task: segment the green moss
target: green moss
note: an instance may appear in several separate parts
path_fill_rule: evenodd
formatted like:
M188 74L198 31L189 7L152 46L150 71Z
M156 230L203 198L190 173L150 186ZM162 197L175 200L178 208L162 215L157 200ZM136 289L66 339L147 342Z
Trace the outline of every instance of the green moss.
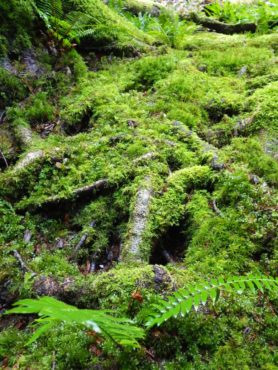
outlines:
M234 138L232 141L230 146L228 146L222 151L225 156L225 160L232 157L234 163L245 163L248 167L251 173L265 179L269 184L273 185L277 184L278 176L278 166L277 161L273 158L265 153L263 149L263 145L256 139L246 138Z
M4 69L0 67L0 109L4 109L5 107L11 105L13 101L14 102L24 98L26 95L26 89L24 85L21 80Z
M261 89L256 90L252 96L248 99L247 104L248 108L252 110L254 118L252 125L250 128L253 132L260 129L264 129L268 131L270 135L273 134L277 135L278 130L277 121L277 110L276 108L278 100L278 82L274 82Z
M31 124L35 124L43 122L52 120L54 116L54 110L52 105L48 102L47 98L47 94L43 92L41 92L32 97L30 101L29 102L29 106L27 110L26 111L26 116L29 121Z
M161 56L147 57L136 61L132 67L135 72L135 87L148 88L152 86L155 82L164 78L174 69L176 62L174 55L169 55L165 56Z
M232 47L223 51L213 50L206 50L198 52L196 59L196 63L199 65L205 65L207 69L208 73L215 75L226 75L230 73L239 73L242 67L247 67L247 73L251 75L259 75L267 72L271 66L271 59L274 57L273 53L270 49L266 48L244 47Z
M242 35L229 36L201 32L191 35L176 35L184 51L150 47L154 40L108 8L100 1L78 0L79 8L96 17L90 21L96 32L85 40L77 50L63 51L58 58L38 49L36 53L44 71L38 79L15 77L1 70L4 89L4 107L9 106L1 137L10 167L1 173L0 186L1 265L0 284L4 295L26 297L34 294L31 275L23 272L12 251L17 249L26 265L40 275L56 278L61 284L69 277L80 294L77 298L79 306L113 309L116 315L127 315L142 324L145 312L156 300L157 294L164 296L174 289L208 277L251 272L277 273L277 247L275 237L277 222L276 203L277 165L275 161L276 105L276 70L274 56L277 49L277 35L254 36ZM102 352L100 356L95 355L95 338L75 328L64 327L56 328L28 348L23 345L31 333L28 328L18 331L11 328L6 329L0 339L0 356L12 367L49 369L54 363L62 369L99 367L103 368L186 369L276 368L277 360L275 344L277 340L276 297L256 297L252 293L240 297L220 298L216 308L209 305L181 320L173 320L166 325L150 332L143 344L158 362L151 362L143 349L129 353L104 343L97 344ZM111 247L120 249L127 246L138 189L146 184L146 178L150 178L151 197L149 213L140 248L145 263L111 263L111 270L84 274L84 264L95 258L104 262ZM26 145L21 145L20 161L30 152L41 149L43 157L20 170L13 166L13 135L20 127L33 129L32 140ZM77 200L74 190L106 177L110 185L105 191ZM177 260L165 267L147 264L150 254L160 253L160 244ZM102 56L108 50L135 55L139 51L149 51L148 55L130 59ZM33 134L47 123L55 123L55 129L45 139ZM23 38L10 36L11 46L28 45L28 38L22 33ZM250 123L234 137L234 126L245 118L252 118ZM226 168L217 172L209 167L217 155ZM87 238L75 259L71 259L75 246L86 233ZM46 211L45 204L54 197L61 199L61 204ZM177 240L182 235L177 256L171 230L177 230ZM173 44L173 27L164 41ZM99 49L95 56L88 55L86 47ZM28 229L32 234L30 241L24 242L24 233ZM131 296L137 290L144 300L139 302ZM11 34L7 27L3 35ZM98 54L102 44L106 48Z

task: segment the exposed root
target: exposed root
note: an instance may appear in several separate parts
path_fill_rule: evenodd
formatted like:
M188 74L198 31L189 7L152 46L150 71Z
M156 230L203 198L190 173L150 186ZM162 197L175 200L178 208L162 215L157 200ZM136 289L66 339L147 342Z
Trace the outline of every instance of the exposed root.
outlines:
M32 131L30 127L24 126L19 126L15 128L14 129L15 135L17 140L21 146L26 147L30 146L30 145L32 142L34 136Z
M212 169L217 171L222 170L225 168L225 164L219 162L218 151L218 149L212 145L203 140L194 132L189 129L179 121L174 121L173 124L174 128L187 139L191 139L200 149L201 150L201 154L206 157L207 160Z
M150 177L145 178L145 184L139 190L137 194L135 205L133 212L131 216L129 236L125 247L123 251L122 258L123 261L130 261L128 260L141 261L146 259L142 256L142 252L140 247L143 241L143 235L146 228L149 211L150 203L152 194L152 190Z
M2 158L7 169L9 166L7 160L5 156L1 150L0 151L0 155Z
M14 171L18 171L22 170L26 168L38 160L44 157L45 154L43 150L38 150L36 151L27 153L26 156L17 162L13 169Z
M72 200L73 199L78 199L89 196L89 197L95 193L101 191L103 191L109 187L109 183L108 179L100 179L89 185L84 186L73 190L67 197L59 195L54 196L50 197L44 201L42 205L45 207L58 205Z

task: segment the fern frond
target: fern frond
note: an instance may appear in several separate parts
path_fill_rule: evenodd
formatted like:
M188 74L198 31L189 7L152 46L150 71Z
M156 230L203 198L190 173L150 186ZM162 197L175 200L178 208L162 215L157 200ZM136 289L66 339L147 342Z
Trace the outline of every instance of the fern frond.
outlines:
M76 307L57 300L51 297L42 297L38 299L27 299L21 300L15 303L15 307L7 311L5 314L12 314L16 313L23 314L37 314L41 317L36 320L39 327L28 343L32 342L52 327L55 323L64 322L79 324L95 331L107 339L111 339L116 343L127 346L135 347L139 347L138 340L144 337L144 330L133 325L132 321L126 318L120 318L109 315L110 311L106 310L95 310L79 309Z
M202 282L197 284L193 284L184 288L179 289L165 301L161 299L155 306L153 311L151 313L146 325L149 329L155 325L160 325L172 317L183 316L189 312L193 307L197 310L201 304L205 305L209 298L214 304L222 291L232 292L240 294L247 289L254 291L259 290L263 292L264 289L273 290L278 289L278 278L276 278L265 276L254 276L250 275L248 276L243 276L229 277L226 281L220 278L219 280L214 279L209 282Z
M39 10L39 11L43 13L49 17L52 16L56 18L61 18L63 14L63 4L62 0L36 0L35 2L36 6Z

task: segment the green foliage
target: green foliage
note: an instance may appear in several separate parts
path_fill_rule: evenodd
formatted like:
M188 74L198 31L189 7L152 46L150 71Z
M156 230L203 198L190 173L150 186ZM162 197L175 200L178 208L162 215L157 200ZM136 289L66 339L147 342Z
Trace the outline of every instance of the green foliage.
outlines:
M15 239L21 234L23 230L23 226L21 225L22 217L16 214L14 209L13 209L12 205L5 201L0 199L0 227L1 231L0 238L0 243L7 243Z
M0 109L4 109L4 108L21 99L26 95L26 89L24 85L20 79L7 71L4 69L0 67Z
M247 289L250 289L254 293L257 289L263 292L265 288L273 291L278 289L278 279L266 276L250 276L231 277L226 279L211 280L210 282L198 282L198 284L193 284L178 290L165 301L161 299L155 306L154 311L150 313L150 318L146 324L148 328L158 325L158 326L173 317L183 316L189 312L194 307L196 311L202 303L204 306L210 298L214 304L219 296L220 292L236 293L241 294Z
M219 1L215 1L205 7L205 12L210 16L215 17L224 22L229 23L244 23L253 22L258 24L258 32L266 32L270 30L275 30L277 27L278 3L277 0L274 0L270 2L260 1L254 2L251 7L250 4L242 2L237 4L229 1L224 1L223 3Z
M162 8L160 11L160 15L155 17L147 12L143 14L139 12L138 16L130 15L132 14L126 12L122 13L125 17L137 27L141 30L156 38L158 40L164 44L177 49L182 49L184 41L187 35L191 35L196 30L196 26L192 23L181 20L178 14L174 12Z
M60 41L66 46L70 46L70 42L75 41L79 41L80 38L93 34L94 30L88 26L88 22L91 17L84 13L75 11L74 10L69 12L70 7L74 7L73 6L70 1L64 0L55 1L51 0L30 0L28 1L34 10L44 23L47 29L53 34L53 38L59 42Z
M37 94L33 96L32 96L29 102L29 107L26 111L26 117L31 124L36 124L52 120L54 117L54 110L53 105L51 105L48 101L47 97L47 93L43 92L41 92Z
M32 31L32 26L35 16L31 6L30 1L13 0L9 1L1 0L0 3L0 31L1 37L0 56L4 55L5 56L8 52L12 52L18 55L22 52L23 49L31 47Z
M141 339L145 336L143 330L132 325L132 321L124 318L113 317L108 315L109 311L105 310L91 310L79 309L73 306L68 305L51 297L43 297L38 299L27 299L19 301L15 304L16 307L7 311L6 314L18 313L25 314L37 314L41 317L36 320L39 326L28 343L29 344L36 340L44 333L54 326L62 322L75 323L95 331L107 339L124 346L139 347L137 340Z
M164 43L170 46L178 49L182 48L184 39L186 36L192 34L196 30L196 26L192 23L188 23L180 19L178 13L172 13L168 11L161 11L159 17L153 18L149 25L145 28L148 33L154 36Z

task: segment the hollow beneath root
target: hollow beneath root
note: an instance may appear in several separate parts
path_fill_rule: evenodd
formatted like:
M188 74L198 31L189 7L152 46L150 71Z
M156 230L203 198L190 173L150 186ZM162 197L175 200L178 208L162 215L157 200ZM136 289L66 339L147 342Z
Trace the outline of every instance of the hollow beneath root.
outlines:
M179 262L183 259L186 248L186 244L187 237L186 239L185 229L183 224L171 227L166 233L164 233L154 245L150 259L150 264L166 265L169 263Z

